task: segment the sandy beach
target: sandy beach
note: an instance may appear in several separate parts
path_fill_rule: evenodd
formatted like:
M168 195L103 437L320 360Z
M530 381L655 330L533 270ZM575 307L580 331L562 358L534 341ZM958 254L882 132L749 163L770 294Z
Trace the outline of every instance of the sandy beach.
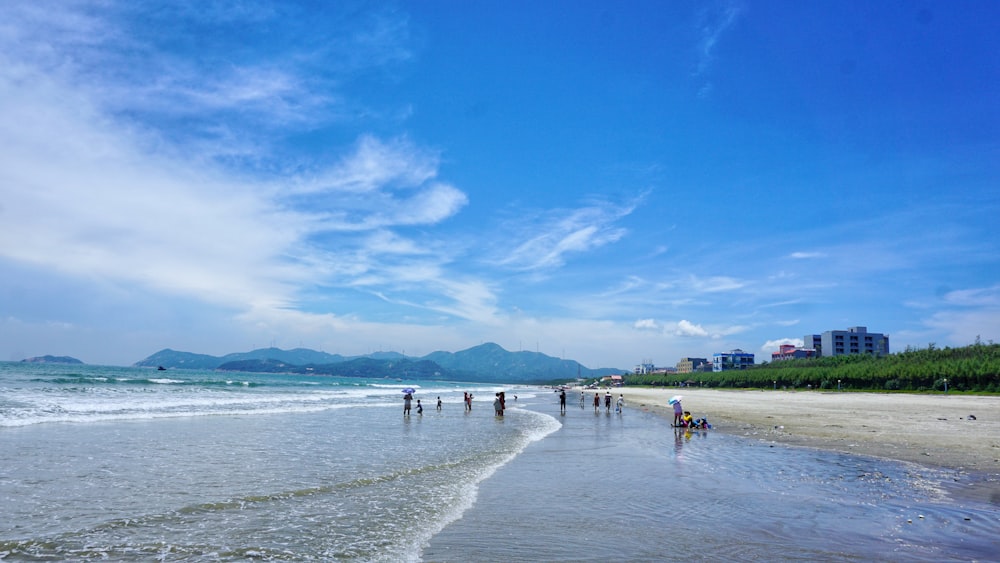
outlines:
M616 396L621 393L631 408L645 409L672 417L668 399L678 394L683 396L682 406L696 417L705 416L717 430L780 443L821 448L856 454L867 455L985 474L995 484L1000 477L1000 396L931 395L804 391L739 391L687 388L681 389L623 388L612 391Z

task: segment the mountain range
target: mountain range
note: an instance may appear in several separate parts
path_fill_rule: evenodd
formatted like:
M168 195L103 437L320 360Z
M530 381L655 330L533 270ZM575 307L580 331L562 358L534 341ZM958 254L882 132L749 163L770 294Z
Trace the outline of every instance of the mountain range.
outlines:
M545 383L582 378L592 378L623 373L622 369L610 368L589 369L572 360L555 358L538 352L511 352L494 343L487 343L457 352L437 351L422 357L412 357L394 352L380 352L367 355L350 357L302 348L287 350L273 347L258 349L243 353L232 353L221 357L164 349L134 364L137 367L154 367L276 373L303 373L372 378L391 377L412 380L434 380L517 383Z
M21 360L22 362L31 363L49 363L72 364L83 364L83 362L76 358L68 356L61 356L46 355L42 356L38 356Z

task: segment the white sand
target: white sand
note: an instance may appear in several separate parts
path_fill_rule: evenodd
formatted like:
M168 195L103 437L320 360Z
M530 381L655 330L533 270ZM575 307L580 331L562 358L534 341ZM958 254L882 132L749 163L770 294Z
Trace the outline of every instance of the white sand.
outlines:
M670 396L683 395L682 406L696 417L704 416L718 430L777 442L887 458L936 466L1000 475L1000 397L946 394L888 394L823 391L735 391L688 388L625 388L613 390L615 396L622 392L629 407L650 410L672 418L672 409L667 402Z

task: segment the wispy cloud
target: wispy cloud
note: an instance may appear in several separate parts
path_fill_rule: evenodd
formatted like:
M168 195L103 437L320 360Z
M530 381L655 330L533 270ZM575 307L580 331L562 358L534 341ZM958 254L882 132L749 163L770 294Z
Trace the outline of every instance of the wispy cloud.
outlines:
M605 202L597 202L591 205L575 209L560 209L547 212L528 221L515 221L522 231L514 237L524 239L515 248L497 261L498 265L522 271L543 270L561 267L570 255L582 253L620 240L627 232L626 228L617 226L617 221L629 215L634 209L634 204L616 205Z
M436 177L439 162L436 153L420 149L404 139L383 142L371 136L364 136L359 141L354 151L330 169L317 175L316 179L292 184L287 200L293 207L311 215L322 225L317 228L333 231L362 231L397 226L434 224L454 215L468 202L467 195L447 183L432 181Z
M715 276L704 278L694 275L690 275L686 280L686 286L692 291L699 293L712 293L727 292L742 289L747 285L747 282L726 276Z
M788 257L796 260L807 259L813 259L822 258L826 257L826 254L821 252L810 252L799 251L790 253Z
M354 72L396 64L410 58L407 16L379 9L352 16L342 29L329 29L324 43L311 45L295 41L242 43L244 34L267 28L250 24L237 36L224 26L262 23L286 8L245 5L213 15L181 4L143 17L164 20L142 35L128 29L140 15L123 4L98 7L82 2L66 4L57 14L29 3L5 7L5 25L0 25L0 177L5 188L0 256L73 275L129 284L239 310L260 319L287 318L266 311L291 310L316 286L359 290L420 309L486 322L495 315L495 296L488 284L444 270L456 245L425 234L404 236L398 229L436 224L458 213L469 201L464 191L437 179L440 155L402 137L386 140L362 133L353 148L327 166L306 162L270 181L232 173L227 158L268 160L270 139L336 119L343 100L331 82L351 79ZM196 57L184 52L186 35L170 31L196 26L214 54Z
M297 21L297 7L248 2L227 3L225 10L182 1L157 10L128 3L72 1L62 3L58 12L34 3L16 3L4 6L5 25L0 30L1 61L7 69L23 68L72 87L72 91L88 98L96 110L135 129L147 129L163 140L156 149L182 152L189 158L219 158L243 166L272 167L267 150L290 134L341 121L359 110L361 102L342 94L342 87L360 72L387 68L409 59L409 25L406 16L390 10L349 11L343 17L326 19L325 41L317 43L298 37L310 23L276 25L276 21Z
M1000 307L1000 284L989 287L958 290L948 292L944 297L945 302L952 305L978 307Z
M739 3L728 1L717 5L709 5L700 11L697 24L699 33L698 56L696 75L703 75L708 71L714 59L714 51L720 39L727 30L731 28L743 11L743 7Z

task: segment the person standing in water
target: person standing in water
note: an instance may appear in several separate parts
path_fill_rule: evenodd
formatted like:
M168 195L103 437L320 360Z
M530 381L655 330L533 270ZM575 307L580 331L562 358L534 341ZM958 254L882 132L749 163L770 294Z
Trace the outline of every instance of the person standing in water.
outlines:
M410 415L412 395L409 392L404 395L404 415Z
M611 403L612 397L609 390L608 392L607 390L604 400L606 411L609 415L610 414L611 408Z
M599 411L600 401L599 393L595 393L593 401L593 404L595 412L596 413Z
M437 402L436 408L439 413L442 409L442 402L440 396L437 397Z
M623 396L624 395L620 394L618 400L617 398L616 407L616 413L621 414L623 411L624 401Z
M419 399L417 401L417 413L422 416L423 408Z
M566 393L564 389L560 391L560 412L565 414L566 410Z
M674 415L673 426L676 427L680 427L682 424L683 410L680 400L678 400L673 403L673 411Z

